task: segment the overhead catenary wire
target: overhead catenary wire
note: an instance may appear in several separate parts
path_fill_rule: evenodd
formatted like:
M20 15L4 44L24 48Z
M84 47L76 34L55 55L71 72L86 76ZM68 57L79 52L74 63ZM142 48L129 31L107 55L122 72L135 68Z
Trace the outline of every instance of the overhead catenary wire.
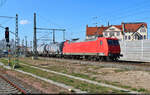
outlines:
M67 25L62 25L55 22L50 19L38 14L38 15L40 18L40 20L41 18L43 22L44 20L44 22L49 24L51 26L55 26L59 28L65 28L66 30L66 35L69 35L67 36L66 37L66 38L71 39L72 34L71 36L72 27L71 29L72 25L72 24L65 26ZM70 33L71 34L69 34L69 33Z
M9 20L11 19L7 19L2 21L1 20L0 24L3 24L4 25L11 21L13 19Z
M4 29L7 28L1 25L0 26L3 30ZM9 30L9 32L13 34L14 36L15 34L15 33Z
M104 19L106 23L106 21L111 21L111 22L120 20L121 19L126 19L130 17L131 15L132 17L136 15L134 14L140 15L140 11L142 11L142 13L146 12L145 13L147 12L148 14L149 10L142 10L146 7L150 7L147 5L149 5L148 1L150 0L144 0L144 1L136 3L133 4L139 5L137 7L133 7L130 5L125 8L117 10L112 11L108 11L110 12L108 13L112 15L109 17L105 16L107 17L105 19L102 15L101 18L102 19ZM108 12L104 13L107 14L107 13Z

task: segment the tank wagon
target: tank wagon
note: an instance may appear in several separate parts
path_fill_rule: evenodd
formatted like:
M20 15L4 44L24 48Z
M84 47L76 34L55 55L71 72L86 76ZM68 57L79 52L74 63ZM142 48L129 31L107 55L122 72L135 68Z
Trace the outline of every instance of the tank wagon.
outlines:
M49 57L61 57L62 55L63 42L59 43L51 43L48 45L46 47L47 52Z
M121 56L123 56L119 53L121 52L120 47L118 40L119 39L114 38L110 38L100 37L99 38L91 40L89 40L82 42L72 42L68 40L64 42L58 43L52 43L41 47L44 49L40 49L39 49L40 51L37 52L41 52L38 54L42 54L43 53L45 55L45 52L47 56L56 57L73 58L78 59L83 58L88 59L101 60L99 61L104 60L116 60ZM43 52L42 51L40 50L43 50Z
M46 47L48 44L42 44L37 47L38 55L41 56L47 56L47 52Z

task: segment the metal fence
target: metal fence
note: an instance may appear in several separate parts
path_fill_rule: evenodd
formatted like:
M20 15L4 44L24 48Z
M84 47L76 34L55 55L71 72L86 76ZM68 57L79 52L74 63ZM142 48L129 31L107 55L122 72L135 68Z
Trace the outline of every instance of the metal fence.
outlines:
M137 61L150 62L150 40L138 40L136 41L121 41L119 42L121 47L121 54L123 54L123 57L119 58L122 60L133 61Z

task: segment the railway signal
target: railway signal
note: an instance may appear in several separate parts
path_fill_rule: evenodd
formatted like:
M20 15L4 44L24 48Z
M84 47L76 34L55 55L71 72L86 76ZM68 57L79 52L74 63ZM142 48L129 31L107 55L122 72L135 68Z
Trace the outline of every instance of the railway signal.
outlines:
M5 38L7 43L9 43L9 27L6 27L5 30Z
M7 45L6 43L6 45L8 53L8 66L10 66L10 50L9 37L9 27L6 27L5 30L5 37Z

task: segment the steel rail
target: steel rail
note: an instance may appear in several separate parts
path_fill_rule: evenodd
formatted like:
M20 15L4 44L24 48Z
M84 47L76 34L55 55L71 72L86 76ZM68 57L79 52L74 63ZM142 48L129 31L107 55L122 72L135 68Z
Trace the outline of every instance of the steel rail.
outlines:
M3 76L1 74L0 77L1 78L11 85L12 86L16 88L17 90L23 94L27 94L26 91L20 88L16 85Z

